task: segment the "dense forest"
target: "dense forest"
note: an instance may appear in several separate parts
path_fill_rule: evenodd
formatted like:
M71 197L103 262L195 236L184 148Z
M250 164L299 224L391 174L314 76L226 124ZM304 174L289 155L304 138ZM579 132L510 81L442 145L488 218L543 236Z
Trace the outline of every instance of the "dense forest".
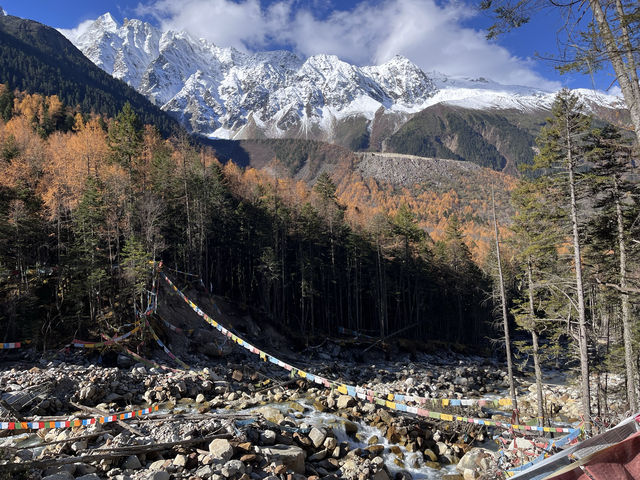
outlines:
M163 139L152 126L143 126L128 103L114 119L75 114L71 130L42 128L47 118L65 118L61 125L68 125L71 112L56 98L12 92L5 87L0 97L5 99L0 132L2 183L0 202L0 260L4 269L2 287L3 340L33 338L39 346L65 341L74 334L86 334L89 330L111 333L120 325L131 321L151 280L151 260L163 260L167 267L198 275L213 294L224 296L257 317L277 322L303 339L335 332L340 325L384 336L409 327L413 338L479 346L484 343L492 310L485 300L489 287L486 277L473 260L455 213L450 216L442 240L432 241L407 205L401 205L391 216L379 211L366 226L346 220L346 207L338 201L335 180L327 172L319 174L312 188L300 181L274 177L250 167L242 169L230 161L222 165L209 150L194 146L186 135Z
M640 339L637 322L631 321L638 309L637 284L639 270L637 241L640 213L637 202L638 190L634 148L623 132L610 125L602 127L595 125L576 96L564 89L557 96L550 115L537 140L539 151L528 169L531 175L522 179L513 193L512 201L516 210L509 240L516 253L510 263L514 273L511 297L511 312L517 325L530 336L517 342L524 359L533 359L538 387L539 417L544 416L541 366L557 364L567 346L578 370L582 407L586 419L610 411L608 403L611 373L622 373L631 412L637 411L638 343Z
M513 176L463 162L433 161L427 158L406 159L393 166L384 166L385 170L392 169L399 182L380 172L376 176L363 166L363 154L352 152L343 147L318 141L297 139L254 139L241 141L217 140L208 142L221 162L232 161L237 165L267 171L276 176L297 179L312 186L322 172L328 172L335 181L338 201L346 207L345 216L349 224L367 229L379 214L394 216L402 205L410 208L420 228L436 241L445 239L450 216L455 215L462 233L476 263L485 269L485 262L493 240L493 228L490 224L491 210L491 186L494 185L496 209L501 222L500 229L505 235L507 222L514 215L509 193L516 187L517 179Z

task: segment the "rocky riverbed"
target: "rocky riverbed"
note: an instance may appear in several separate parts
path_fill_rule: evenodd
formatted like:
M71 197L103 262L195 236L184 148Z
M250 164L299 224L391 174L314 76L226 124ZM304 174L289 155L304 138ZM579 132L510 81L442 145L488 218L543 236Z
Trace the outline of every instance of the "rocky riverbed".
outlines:
M119 359L120 366L106 367L93 364L93 360L81 354L61 354L49 360L12 360L0 372L1 397L27 418L39 420L95 417L97 412L120 412L151 404L161 404L160 412L124 422L10 435L6 430L0 438L0 478L44 478L51 480L111 478L122 479L225 479L242 480L322 478L376 479L431 478L495 478L497 466L495 454L474 448L479 445L496 447L490 436L501 433L478 425L442 422L393 411L288 376L288 372L239 350L216 361L203 357L188 359L198 366L191 372L163 370ZM506 374L496 363L482 358L446 355L400 354L391 360L361 363L341 360L352 354L336 344L325 344L321 354L311 349L297 359L305 369L336 380L364 386L382 393L400 393L439 398L469 398L503 396L507 387ZM578 393L568 385L546 385L548 400L557 402L556 419L569 422L577 419ZM507 413L478 408L454 407L446 412L511 421ZM524 379L520 379L520 401L524 416L531 415L536 393Z

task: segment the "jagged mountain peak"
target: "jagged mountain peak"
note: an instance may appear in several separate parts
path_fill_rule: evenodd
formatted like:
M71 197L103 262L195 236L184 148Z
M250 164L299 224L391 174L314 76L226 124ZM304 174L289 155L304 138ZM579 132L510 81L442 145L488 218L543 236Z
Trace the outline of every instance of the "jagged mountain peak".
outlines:
M99 31L115 33L120 26L118 22L113 17L109 11L96 19L90 27L93 32Z
M245 53L231 47L221 47L183 31L161 31L149 23L134 19L125 20L121 26L108 12L92 23L84 34L72 40L89 59L115 77L128 83L156 104L181 120L191 130L205 135L228 138L258 134L272 137L299 136L324 140L354 142L354 124L362 132L363 127L355 118L364 119L369 125L364 129L373 132L370 123L382 113L394 116L385 128L395 128L413 114L431 105L442 102L478 109L512 108L526 110L549 107L553 93L530 87L503 85L483 77L471 78L453 77L437 72L426 73L409 59L401 55L395 55L379 65L356 66L330 54L319 54L304 58L285 50L251 53ZM591 97L591 102L611 103L611 97Z
M413 70L422 70L408 58L404 56L399 54L395 54L395 55L386 61L379 65L381 67L385 66L390 67L396 67L407 68Z

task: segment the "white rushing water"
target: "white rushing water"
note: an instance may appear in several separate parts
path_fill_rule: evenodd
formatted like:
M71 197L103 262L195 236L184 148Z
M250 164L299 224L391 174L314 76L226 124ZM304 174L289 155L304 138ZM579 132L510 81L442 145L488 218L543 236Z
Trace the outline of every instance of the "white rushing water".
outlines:
M423 455L419 452L409 452L404 446L388 442L380 429L359 421L350 421L333 413L325 412L320 412L313 407L311 399L301 399L297 402L306 408L303 413L291 408L291 403L273 404L267 405L281 411L287 418L292 420L299 426L322 427L326 429L331 429L338 443L344 442L348 444L351 450L358 448L364 449L369 446L369 439L375 436L379 440L374 443L385 447L381 455L385 464L392 476L401 471L407 471L415 480L422 479L435 480L440 479L446 474L455 473L454 465L443 466L439 469L434 469L423 464ZM347 433L346 424L351 423L357 425L357 431L355 435ZM256 409L252 408L245 411L248 413ZM401 462L403 466L396 464L397 459ZM392 453L391 448L399 453Z

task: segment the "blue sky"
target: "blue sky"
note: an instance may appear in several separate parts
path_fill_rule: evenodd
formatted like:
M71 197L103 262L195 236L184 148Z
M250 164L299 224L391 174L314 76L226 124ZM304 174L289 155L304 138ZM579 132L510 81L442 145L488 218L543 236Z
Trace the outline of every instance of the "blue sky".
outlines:
M69 29L81 28L104 12L111 12L119 23L125 18L141 18L163 28L186 30L198 37L204 37L220 46L230 46L249 51L287 48L303 56L320 53L330 53L357 64L381 63L398 53L406 56L426 71L437 70L450 75L485 76L500 82L554 88L562 86L605 89L611 85L612 76L605 72L592 77L578 74L558 75L553 68L553 63L535 58L537 53L546 56L558 52L556 32L561 26L559 15L551 10L534 17L531 23L492 42L484 39L484 30L490 23L490 18L471 7L473 1L412 0L250 0L104 0L87 2L83 0L0 0L0 5L10 14L33 19L58 28Z

